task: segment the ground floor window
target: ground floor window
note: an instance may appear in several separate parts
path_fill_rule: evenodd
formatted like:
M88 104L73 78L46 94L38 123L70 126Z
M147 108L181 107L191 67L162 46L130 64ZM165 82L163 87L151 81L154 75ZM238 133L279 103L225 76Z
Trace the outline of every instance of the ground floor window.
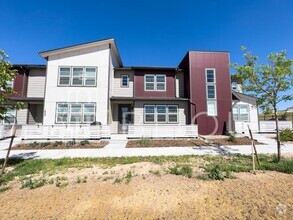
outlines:
M56 123L91 123L95 121L95 110L96 106L95 103L57 103L56 108Z
M0 124L15 124L16 122L16 110L8 110L4 115L5 120L4 118L4 120L0 120Z
M144 122L147 123L178 123L178 105L145 105L144 108Z
M233 108L233 117L234 121L248 121L249 119L249 106L247 105L235 105Z

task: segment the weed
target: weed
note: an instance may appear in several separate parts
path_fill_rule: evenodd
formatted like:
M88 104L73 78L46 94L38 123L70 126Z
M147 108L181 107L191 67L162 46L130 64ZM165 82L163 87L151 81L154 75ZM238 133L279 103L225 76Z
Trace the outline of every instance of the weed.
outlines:
M114 180L113 184L117 184L115 183L120 184L122 181L122 179L118 177Z
M161 176L160 171L159 170L155 171L151 170L148 172L151 173L157 176Z
M108 171L106 171L101 174L104 175L108 174Z
M229 170L227 170L225 176L223 177L230 179L236 179L236 178L233 174L232 176L232 172Z
M68 185L68 183L67 179L68 181L67 177L63 176L57 176L55 180L55 184L57 188L58 186L60 188L64 187Z
M146 137L141 137L138 142L140 142L138 143L142 146L148 146L150 142L150 139Z
M44 178L34 179L31 177L27 178L29 179L23 179L25 180L21 181L21 187L22 189L25 188L33 189L44 186L47 182L48 181Z
M125 177L127 185L129 183L134 176L132 172L133 171L128 171Z
M39 145L39 143L35 141L33 143L29 143L28 146L32 148L33 148Z
M48 142L43 142L39 144L41 145L39 146L44 147L48 146L52 143Z
M174 167L169 168L171 174L177 175L181 175L186 176L189 178L193 177L192 176L192 170L190 166L188 165L183 165L180 169L178 165L177 165Z
M169 168L171 174L177 175L181 175L181 173L178 166L177 165L174 167Z
M78 176L76 182L77 183L86 183L87 181L87 176L85 176L82 178Z
M101 180L106 181L114 178L110 176L107 176L105 177Z
M89 144L91 143L87 140L82 140L81 142L80 140L80 145L84 146Z
M235 143L236 142L236 138L234 134L232 133L230 133L228 134L229 138L228 136L228 141L231 142Z
M217 164L210 172L208 175L209 179L216 180L224 180L224 177L221 171L219 166Z
M4 186L0 188L0 193L4 192L11 189L11 187L9 186Z

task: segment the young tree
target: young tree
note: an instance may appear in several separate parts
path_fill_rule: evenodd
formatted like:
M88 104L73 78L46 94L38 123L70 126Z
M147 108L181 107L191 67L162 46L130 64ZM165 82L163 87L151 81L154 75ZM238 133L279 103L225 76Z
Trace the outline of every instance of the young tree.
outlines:
M253 56L245 47L241 47L245 61L244 65L238 65L237 63L230 65L236 69L236 74L242 79L243 85L244 90L251 93L253 95L258 98L258 106L264 109L268 108L272 108L275 116L277 139L278 161L280 160L281 156L280 137L278 120L277 113L277 104L283 101L293 100L293 94L286 94L286 92L292 87L293 81L292 69L291 68L293 60L285 58L287 55L285 49L279 53L272 53L267 56L268 62L267 64L258 64L258 56Z
M13 94L17 94L16 93L13 89L8 86L8 82L12 81L16 76L17 73L16 70L12 69L12 65L9 63L8 56L4 51L0 49L0 122L1 120L5 120L7 119L6 112L10 110L19 109L22 107L23 103L14 101L9 98L9 95Z

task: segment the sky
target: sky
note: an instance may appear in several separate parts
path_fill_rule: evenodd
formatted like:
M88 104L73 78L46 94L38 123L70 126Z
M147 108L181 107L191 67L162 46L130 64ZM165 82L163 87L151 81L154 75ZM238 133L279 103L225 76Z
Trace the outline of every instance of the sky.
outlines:
M45 64L45 60L39 56L38 52L111 37L115 38L124 66L177 66L188 50L222 50L230 52L230 62L242 64L243 60L240 48L243 44L255 55L259 56L260 62L265 62L268 54L286 49L288 58L293 58L293 0L200 0L128 0L96 0L78 0L1 0L0 5L0 46L10 57L10 62L14 64ZM292 101L279 104L279 109L284 109L293 105ZM293 94L293 88L288 92Z

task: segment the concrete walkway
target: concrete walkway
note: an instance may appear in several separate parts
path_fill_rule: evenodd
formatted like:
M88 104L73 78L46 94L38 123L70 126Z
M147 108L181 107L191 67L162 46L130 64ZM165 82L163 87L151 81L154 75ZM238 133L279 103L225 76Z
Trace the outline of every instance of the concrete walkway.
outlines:
M9 157L15 157L27 159L30 158L37 158L41 159L48 158L54 159L66 157L112 157L135 156L163 156L198 155L218 155L241 154L251 154L251 145L225 146L214 146L192 147L171 147L149 148L124 148L127 142L124 138L118 137L114 137L110 142L110 144L104 148L100 149L67 149L45 150L12 150ZM268 138L263 135L257 135L254 137L266 145L257 145L257 149L258 153L269 154L277 153L276 140ZM8 139L0 141L0 158L4 158L6 155L6 150L8 146L10 140ZM282 146L282 154L293 154L293 144L286 144ZM16 138L13 144L17 144L21 142L21 139Z

